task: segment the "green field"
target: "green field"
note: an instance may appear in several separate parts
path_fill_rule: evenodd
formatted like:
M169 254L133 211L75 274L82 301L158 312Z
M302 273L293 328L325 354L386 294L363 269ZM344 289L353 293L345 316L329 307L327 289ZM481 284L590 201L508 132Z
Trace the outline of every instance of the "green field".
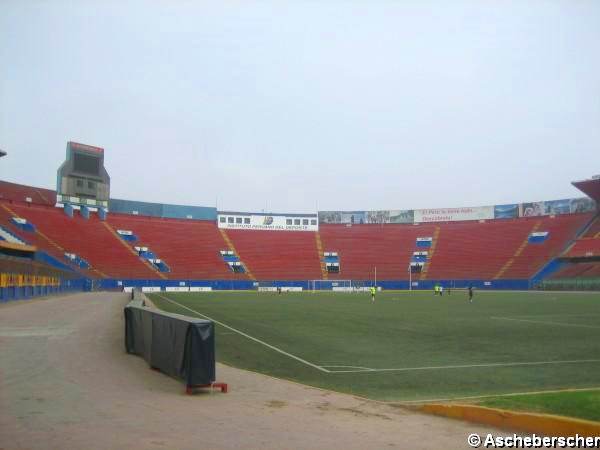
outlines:
M373 304L367 294L345 293L259 293L255 292L163 293L150 296L157 306L169 311L193 316L197 313L220 323L216 327L218 361L234 366L315 386L386 401L404 401L450 399L511 393L600 386L600 295L587 293L498 292L476 292L474 302L470 305L464 292L458 291L440 298L429 292L382 292Z

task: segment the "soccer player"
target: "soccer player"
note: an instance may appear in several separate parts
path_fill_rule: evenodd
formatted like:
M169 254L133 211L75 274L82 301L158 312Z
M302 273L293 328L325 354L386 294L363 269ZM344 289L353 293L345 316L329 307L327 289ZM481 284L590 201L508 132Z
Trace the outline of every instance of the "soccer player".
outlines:
M443 289L444 289L442 285L440 285L439 288L439 295L442 296L443 296Z
M468 288L469 302L472 303L473 296L473 292L472 287L470 284Z
M375 302L376 288L377 287L371 287L370 290L372 298L372 302Z

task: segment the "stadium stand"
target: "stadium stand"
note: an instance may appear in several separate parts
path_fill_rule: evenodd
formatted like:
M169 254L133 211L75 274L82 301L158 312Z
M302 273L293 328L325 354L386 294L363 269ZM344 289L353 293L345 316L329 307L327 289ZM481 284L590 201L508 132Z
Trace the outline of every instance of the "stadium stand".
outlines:
M583 238L591 238L600 239L600 215L595 218L595 219L588 229L582 237Z
M132 230L138 238L136 245L148 247L169 265L170 271L168 277L174 279L230 279L234 275L222 258L220 252L226 245L214 222L197 220L174 219L127 215L123 214L110 214L107 221L115 228ZM236 278L247 279L246 274L235 274Z
M600 216L597 216L583 235L575 241L573 245L565 252L565 257L576 258L600 256Z
M583 257L600 256L600 238L584 238L576 241L572 247L568 251L566 256L573 258L574 257Z
M374 278L374 268L377 267L377 278L382 280L387 279L408 279L408 268L413 251L417 250L416 245L416 238L423 236L430 236L434 233L435 225L418 225L420 226L389 224L384 226L375 224L357 225L349 227L341 224L321 224L320 229L321 240L324 248L336 250L339 256L340 272L336 274L329 274L329 279L347 279L368 280Z
M226 234L234 245L237 255L256 279L263 280L302 280L321 279L321 264L316 244L315 232L298 232L294 231L286 232L269 231L227 230Z
M23 185L4 181L0 181L0 200L11 200L21 202L25 202L27 198L30 198L32 203L55 206L56 202L56 192L52 190Z
M99 220L95 214L88 219L84 219L76 213L72 219L65 215L61 209L41 205L13 203L7 206L2 207L3 223L7 223L12 215L6 208L20 217L25 218L36 226L37 232L24 234L13 228L12 231L25 241L33 244L46 251L59 260L64 260L64 252L75 253L90 263L94 277L129 278L158 278L157 272L139 258L132 249L128 249L126 244L122 245L119 238L107 228L105 223Z
M556 279L581 278L600 278L600 261L593 261L591 262L568 263L561 269L554 274L549 278Z
M91 278L158 280L312 280L319 279L342 280L373 280L376 266L378 280L407 280L410 262L420 264L412 274L412 280L528 280L555 258L583 258L600 255L600 218L593 219L593 213L582 213L495 220L409 224L321 224L319 231L274 231L234 229L219 229L215 221L112 213L102 222L95 213L86 219L76 210L72 218L53 205L57 195L52 191L0 181L0 226L25 243L33 246ZM567 266L553 276L597 276L596 262L586 265ZM151 264L135 250L135 246L148 248L163 263L164 269ZM232 251L241 272L236 273L221 253L225 250ZM26 219L34 231L26 231L10 220L15 216ZM327 270L327 264L333 264L330 253L335 251L339 272ZM120 235L117 230L127 230L131 235ZM428 252L417 257L414 252Z
M530 278L548 262L559 255L573 238L592 218L592 214L582 214L573 214L559 215L554 217L548 216L538 218L539 227L537 231L548 231L548 239L541 243L529 243L518 256L514 258L514 261L504 274L505 278L511 279Z
M493 220L480 222L464 222L412 225L364 225L349 227L342 225L321 225L320 233L325 247L338 249L342 270L338 276L330 274L330 278L371 279L376 265L378 279L406 279L412 252L417 249L414 244L417 237L434 235L436 226L439 230L434 251L430 251L428 264L427 279L519 279L531 277L551 259L559 254L576 233L591 218L590 214L563 215L565 216ZM538 244L528 244L529 234L537 230L549 231L548 240Z

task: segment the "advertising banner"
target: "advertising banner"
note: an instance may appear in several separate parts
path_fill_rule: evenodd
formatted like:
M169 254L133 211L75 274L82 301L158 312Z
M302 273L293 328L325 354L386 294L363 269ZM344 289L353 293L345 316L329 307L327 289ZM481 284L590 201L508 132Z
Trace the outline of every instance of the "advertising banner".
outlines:
M504 205L494 205L494 218L499 219L503 219L514 218L518 217L519 213L519 204L506 204Z
M577 198L514 204L507 204L490 206L455 208L422 209L418 210L383 210L361 211L319 211L318 215L320 223L345 224L377 224L400 223L404 224L436 222L497 219L501 219L586 212L594 211L596 207L595 202L589 198Z
M217 222L219 228L232 229L264 230L283 231L318 231L318 220L317 215L313 214L302 215L304 214L276 215L249 213L235 213L219 212Z
M571 212L571 199L560 199L562 200L544 201L545 209L545 214L549 215L568 214Z
M319 211L319 223L350 224L375 224L398 223L413 223L414 219L414 210L376 210L372 211Z
M597 208L596 204L591 198L585 197L581 198L570 199L570 213L578 213L595 211Z
M365 211L320 211L318 214L320 223L341 224L362 224L366 223L366 215L367 215Z
M480 207L447 208L427 209L414 210L414 223L420 223L434 222L457 221L494 219L494 206L484 206Z
M414 210L380 210L378 211L367 211L367 223L414 223Z
M573 213L581 213L594 211L596 207L595 203L591 198L585 198L565 199L546 201L523 203L520 206L520 216L525 217L566 214Z

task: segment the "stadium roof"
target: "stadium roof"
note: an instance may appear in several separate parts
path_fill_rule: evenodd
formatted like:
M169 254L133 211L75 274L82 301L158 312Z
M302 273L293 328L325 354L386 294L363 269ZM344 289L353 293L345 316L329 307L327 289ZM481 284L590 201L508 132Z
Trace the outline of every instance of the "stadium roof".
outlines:
M600 205L600 176L595 176L588 180L571 182L573 185L595 201Z
M7 153L5 151L1 150L0 151L0 157L6 156Z

